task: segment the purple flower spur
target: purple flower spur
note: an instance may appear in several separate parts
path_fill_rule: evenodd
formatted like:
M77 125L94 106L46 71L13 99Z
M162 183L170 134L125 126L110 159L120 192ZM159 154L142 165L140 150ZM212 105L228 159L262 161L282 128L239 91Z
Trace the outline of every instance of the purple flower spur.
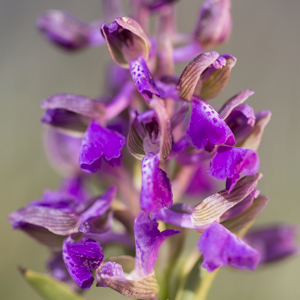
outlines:
M42 196L10 214L9 219L13 229L20 230L45 247L49 252L46 268L47 275L22 269L23 276L44 299L59 299L82 300L86 290L96 288L100 298L105 287L132 299L166 300L205 299L217 270L223 267L252 270L297 254L300 248L295 241L296 229L294 225L278 225L247 232L270 199L259 191L259 181L262 177L258 150L266 126L270 120L271 111L265 110L256 113L246 100L255 93L250 89L238 91L218 109L211 100L221 96L238 61L232 54L220 54L212 49L229 40L232 24L230 0L207 0L203 2L190 34L184 34L177 31L175 12L178 0L131 0L128 17L119 0L102 0L104 19L90 23L80 19L65 11L51 10L44 12L37 20L37 28L50 43L67 52L82 51L90 47L101 47L111 56L107 89L104 95L83 95L68 93L52 94L41 102L44 112L40 122L46 128L44 142L49 161L63 177L61 185L55 190L45 190ZM184 62L187 66L180 72L175 72L175 62ZM186 245L188 230L194 231L195 240ZM149 23L154 17L156 21L155 31Z

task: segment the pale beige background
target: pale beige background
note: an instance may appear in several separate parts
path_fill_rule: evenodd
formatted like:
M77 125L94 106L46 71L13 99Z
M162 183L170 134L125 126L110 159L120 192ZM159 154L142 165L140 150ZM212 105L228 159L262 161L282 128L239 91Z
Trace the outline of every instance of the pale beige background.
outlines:
M41 195L44 188L56 189L60 177L47 165L41 141L42 126L38 123L43 111L39 107L40 101L51 94L59 92L67 92L95 96L103 89L104 68L109 60L107 49L93 49L73 55L68 55L50 46L36 31L34 25L36 17L45 10L52 8L68 10L74 14L88 21L96 19L101 15L100 1L96 0L18 0L0 0L0 85L1 175L1 258L0 299L35 300L41 299L23 281L17 271L17 264L42 272L46 251L21 233L11 231L6 219L9 213ZM272 120L266 131L259 153L261 160L261 172L265 175L259 185L261 191L273 199L256 223L261 224L278 221L299 224L299 167L300 103L299 99L300 81L299 37L300 25L300 0L233 0L232 10L234 25L230 43L217 50L221 53L229 53L237 57L238 61L232 73L231 80L219 99L220 103L239 91L248 88L255 90L256 94L247 101L255 110L270 109L273 113ZM209 297L210 300L226 299L287 300L300 299L300 256L278 264L253 272L243 272L227 268L220 271ZM186 31L192 29L198 8L202 2L197 0L182 0L178 6L179 28ZM87 299L126 299L109 290L107 296L102 295L103 290L93 288L91 293L87 294ZM182 64L178 69L178 74L183 68Z

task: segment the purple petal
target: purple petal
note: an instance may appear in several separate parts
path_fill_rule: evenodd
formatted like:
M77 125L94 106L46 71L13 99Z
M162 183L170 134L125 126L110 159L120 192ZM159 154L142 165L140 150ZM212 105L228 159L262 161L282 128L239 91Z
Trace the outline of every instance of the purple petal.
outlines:
M202 234L199 240L197 245L199 250L204 256L202 267L207 269L210 273L219 267L225 266L228 264L233 267L240 269L246 269L254 270L258 264L259 258L259 252L249 246L244 242L220 224L214 221Z
M96 201L94 201L93 205L86 210L86 211L81 214L81 219L83 222L89 219L89 218L96 217L103 215L109 208L116 195L117 191L116 187L115 186L111 186L103 195L97 197Z
M229 115L234 108L241 104L248 99L248 97L254 94L254 91L250 90L244 90L239 93L235 95L228 100L226 102L219 111L220 116L225 120Z
M148 212L155 212L162 208L166 207L167 208L171 206L173 202L172 197L171 185L166 173L159 168L159 157L149 152L143 159L141 164L142 168L142 184L140 201L141 207L144 211Z
M197 229L203 229L203 225L199 226L193 222L193 217L191 213L184 213L175 211L171 208L172 209L162 209L157 212L153 214L153 218L160 220L166 223L174 225L182 228ZM192 206L191 211L193 208Z
M90 173L94 173L100 169L101 165L101 158L103 157L108 161L112 159L118 158L121 154L121 150L125 143L125 137L120 134L116 132L103 127L94 120L89 126L87 130L83 139L80 154L79 161L79 165L85 172Z
M99 234L85 234L85 236L93 239L99 242L103 247L107 245L112 245L112 244L124 246L130 249L134 249L135 246L134 241L132 237L129 233L125 232L121 233L117 233L110 231L107 232Z
M87 234L87 233L96 234L100 234L105 233L111 229L113 224L113 212L108 212L100 216L90 218L85 221L79 226L78 231Z
M236 143L238 143L245 139L250 133L253 129L255 124L256 116L255 116L253 108L246 104L241 104L232 110L232 111L225 121L233 133L235 137Z
M230 36L232 23L231 18L230 10L231 2L230 0L206 0L203 4L200 11L200 16L195 28L195 38L199 44L206 48L213 47L228 40Z
M113 218L113 212L107 213L108 209L109 209L112 202L116 195L116 188L117 187L113 186L108 189L106 193L101 196L92 206L83 213L82 212L81 218L82 222L78 229L78 231L85 233L102 233L108 231L112 226L113 221L112 216Z
M161 95L160 94L154 83L153 78L151 74L143 57L139 57L137 60L133 61L130 62L130 72L133 80L139 92L147 102L148 103L149 103L153 96L153 94L159 97Z
M251 150L253 149L236 148L224 146L219 146L217 152L212 159L208 171L209 174L219 180L225 180L227 177L226 187L229 194L239 178L241 173L245 175L254 175L258 171L259 167L259 158L255 150Z
M144 212L141 212L136 218L135 222L134 227L136 246L136 270L139 276L143 277L148 275L152 273L154 269L158 255L159 248L164 240L171 236L175 234L180 233L178 230L169 229L161 232L158 229L158 224L156 221L152 221L148 215Z
M187 136L193 146L197 148L198 150L204 148L208 142L214 145L226 144L231 146L235 144L234 136L225 122L212 107L205 102L201 100L192 100L192 112L188 129L187 130Z
M258 229L246 234L244 241L260 253L260 264L268 263L283 259L292 255L299 253L300 249L298 245L297 246L296 236L298 229L296 226L288 225L279 225L271 226L264 228Z
M83 238L79 241L72 240L72 237L68 237L65 241L63 247L63 258L67 268L73 280L83 289L88 290L91 286L94 280L93 276L92 271L99 267L104 258L100 244L94 240L85 238Z

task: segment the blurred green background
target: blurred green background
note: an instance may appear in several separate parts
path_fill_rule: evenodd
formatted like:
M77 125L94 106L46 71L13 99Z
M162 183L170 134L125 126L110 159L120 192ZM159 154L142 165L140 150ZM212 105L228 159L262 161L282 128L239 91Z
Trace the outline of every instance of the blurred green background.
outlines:
M18 0L0 0L0 34L1 38L0 77L1 173L0 177L2 206L1 213L1 260L0 299L9 299L36 300L41 299L23 280L17 271L18 264L37 271L43 271L46 251L20 232L12 232L6 220L9 213L23 206L33 199L40 197L44 188L56 189L60 176L51 169L46 160L42 143L42 126L38 123L43 112L39 107L41 100L54 93L65 92L96 96L104 90L104 71L110 59L106 47L93 49L70 55L50 45L35 29L35 20L45 9L58 9L67 10L88 22L102 17L100 0ZM300 108L299 93L300 89L299 60L300 0L232 0L233 32L229 43L215 50L221 53L230 53L238 58L228 85L219 98L222 102L243 89L252 88L256 93L247 101L255 110L270 109L273 114L271 121L266 130L259 152L263 177L258 188L272 199L269 204L255 224L265 224L277 222L287 222L299 225L299 215L300 201L298 194L300 160L299 156L300 120L299 114ZM300 255L269 267L262 268L254 272L244 272L228 268L222 269L213 286L208 299L263 299L267 300L300 299ZM178 24L180 30L187 32L192 30L199 8L203 1L189 0L181 0L178 4ZM87 299L126 299L112 291L94 288L87 295ZM185 65L180 65L177 70L178 76Z

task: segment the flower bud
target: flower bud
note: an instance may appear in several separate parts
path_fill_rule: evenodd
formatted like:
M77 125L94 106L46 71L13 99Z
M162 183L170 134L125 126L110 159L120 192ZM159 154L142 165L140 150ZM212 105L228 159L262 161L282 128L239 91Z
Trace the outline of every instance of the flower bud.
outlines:
M38 18L37 23L37 27L42 31L43 31L46 37L57 45L67 50L78 50L90 45L95 46L99 45L103 43L103 38L99 32L100 23L90 24L86 23L67 12L63 11L55 10L49 10L44 13Z
M203 4L200 11L200 15L197 23L195 28L194 35L197 42L201 45L206 48L210 48L222 43L226 42L229 38L231 31L232 21L230 12L231 0L206 0Z
M108 48L112 58L118 65L125 68L129 68L129 63L136 60L140 57L143 57L147 61L151 47L150 41L139 24L131 18L125 17L120 18L116 18L115 21L107 25L104 23L101 28L102 33L107 43Z

